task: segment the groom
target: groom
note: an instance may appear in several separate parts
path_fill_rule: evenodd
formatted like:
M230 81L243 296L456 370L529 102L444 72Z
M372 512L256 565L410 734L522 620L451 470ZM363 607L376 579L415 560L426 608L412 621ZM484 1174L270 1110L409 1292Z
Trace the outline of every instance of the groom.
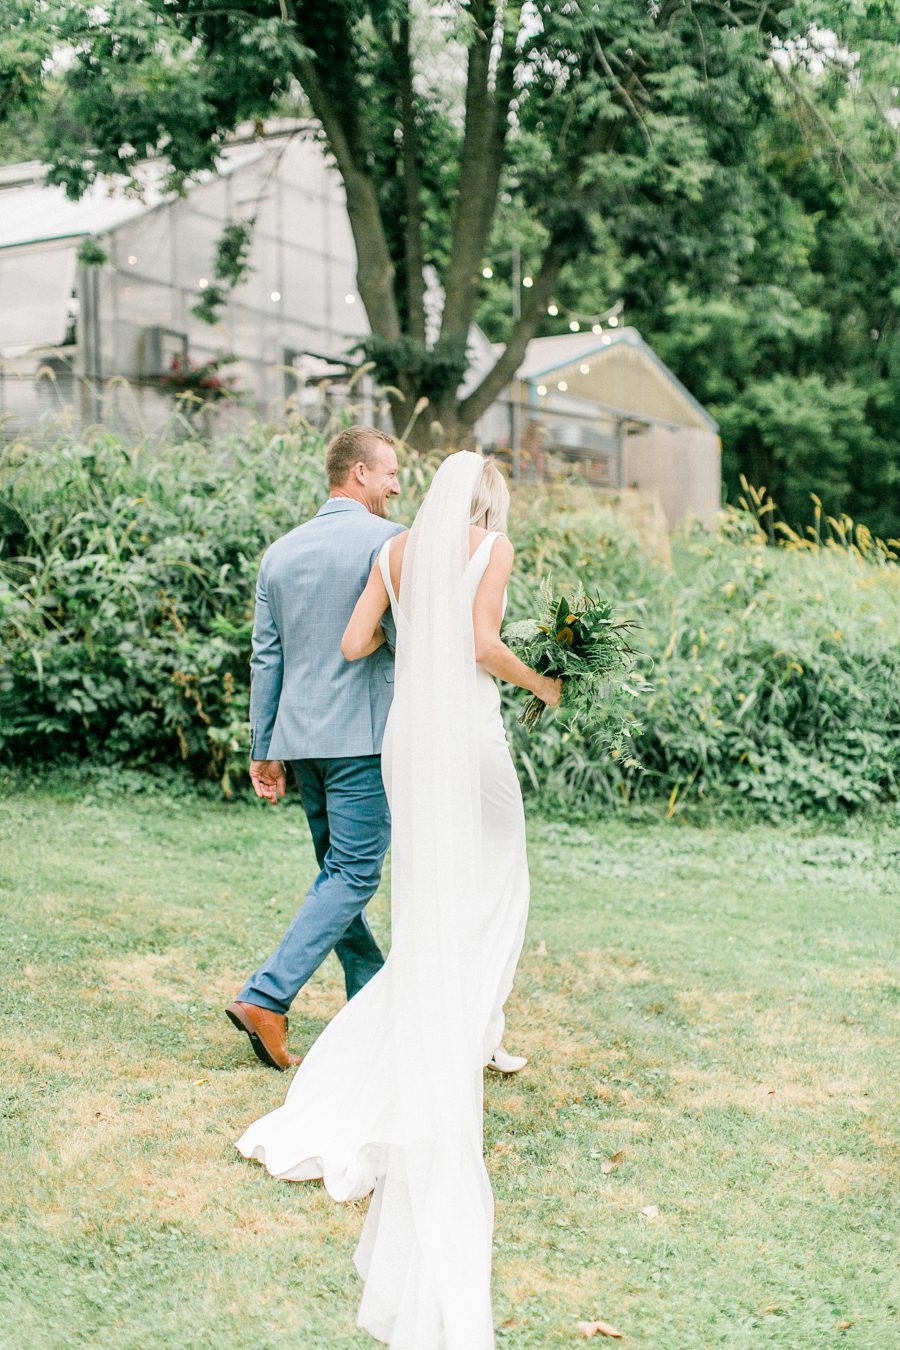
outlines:
M370 427L354 426L339 433L328 446L325 466L331 495L313 518L277 540L265 553L259 570L251 657L251 780L258 796L274 803L284 794L288 766L296 778L320 869L301 908L275 951L250 978L226 1012L234 1026L247 1034L261 1062L283 1071L300 1060L287 1051L287 1012L295 996L332 949L342 963L348 1000L378 971L385 961L363 913L378 885L390 835L390 817L381 775L380 750L393 690L393 655L387 644L364 660L348 664L339 651L342 635L383 543L403 528L387 520L389 500L400 493L394 438Z

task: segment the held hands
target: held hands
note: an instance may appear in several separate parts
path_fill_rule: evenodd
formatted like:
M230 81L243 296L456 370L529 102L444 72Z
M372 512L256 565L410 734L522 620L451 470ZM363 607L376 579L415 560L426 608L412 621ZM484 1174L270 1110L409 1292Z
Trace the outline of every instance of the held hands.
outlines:
M543 677L540 685L535 692L540 699L549 707L557 707L561 701L563 689L563 680L558 678Z
M257 796L276 805L279 797L284 797L286 789L286 774L284 765L281 761L251 760L249 768L250 779Z

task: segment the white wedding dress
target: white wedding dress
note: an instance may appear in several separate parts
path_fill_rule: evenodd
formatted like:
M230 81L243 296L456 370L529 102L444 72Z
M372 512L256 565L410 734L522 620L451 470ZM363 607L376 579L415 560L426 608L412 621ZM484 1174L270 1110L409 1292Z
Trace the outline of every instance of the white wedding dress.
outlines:
M328 1025L299 1067L283 1106L252 1124L236 1145L245 1157L260 1160L272 1175L289 1181L322 1178L331 1197L342 1202L374 1192L355 1260L365 1283L358 1324L396 1350L487 1350L494 1345L490 1292L493 1198L483 1160L483 1068L502 1038L504 1008L523 941L529 892L522 799L502 723L498 687L475 663L471 609L497 534L488 534L469 558L469 504L484 463L480 456L459 451L442 463L406 543L399 604L391 583L388 544L379 559L397 627L396 691L384 739L383 772L392 811L392 946L386 964Z

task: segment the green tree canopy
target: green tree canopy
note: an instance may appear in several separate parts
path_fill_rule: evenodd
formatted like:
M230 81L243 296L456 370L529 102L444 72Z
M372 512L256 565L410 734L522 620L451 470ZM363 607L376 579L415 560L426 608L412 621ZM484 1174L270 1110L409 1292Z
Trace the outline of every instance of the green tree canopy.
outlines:
M402 426L420 400L428 400L419 434L437 426L447 444L465 436L515 372L532 335L565 330L566 310L601 313L617 298L723 423L730 460L769 474L777 490L779 465L794 453L772 418L776 375L807 380L800 403L818 407L804 444L832 427L836 442L862 444L854 419L862 417L871 450L895 409L885 387L896 364L896 121L889 120L891 36L898 17L897 0L792 5L774 12L763 0L525 0L461 0L441 6L394 0L109 0L103 7L81 2L0 0L7 22L0 50L0 119L42 104L43 152L53 180L77 197L99 173L130 173L148 155L167 159L174 188L214 165L219 148L238 124L293 106L311 113L308 134L320 138L342 177L358 258L358 286L372 333L365 346L384 384L395 387L394 417ZM496 364L464 399L458 396L471 324L477 316L500 346ZM511 244L515 241L532 282L510 313ZM444 293L439 330L430 331L426 304L429 277ZM840 493L852 490L856 469L845 461L828 476ZM852 303L858 321L833 343L835 312ZM863 402L831 388L828 359ZM874 323L871 285L877 281L880 316ZM815 376L830 390L822 407Z

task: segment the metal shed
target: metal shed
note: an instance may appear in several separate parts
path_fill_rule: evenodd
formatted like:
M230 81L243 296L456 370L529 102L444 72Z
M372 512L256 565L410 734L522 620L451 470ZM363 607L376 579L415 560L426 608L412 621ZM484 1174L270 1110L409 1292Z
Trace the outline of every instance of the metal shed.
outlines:
M572 470L596 486L613 489L636 488L657 494L670 525L687 515L712 516L720 506L721 448L717 423L633 327L621 327L616 323L599 331L532 339L505 399L492 407L478 425L481 442L509 449L519 476L545 478L557 467ZM471 387L497 351L483 340L469 379Z

